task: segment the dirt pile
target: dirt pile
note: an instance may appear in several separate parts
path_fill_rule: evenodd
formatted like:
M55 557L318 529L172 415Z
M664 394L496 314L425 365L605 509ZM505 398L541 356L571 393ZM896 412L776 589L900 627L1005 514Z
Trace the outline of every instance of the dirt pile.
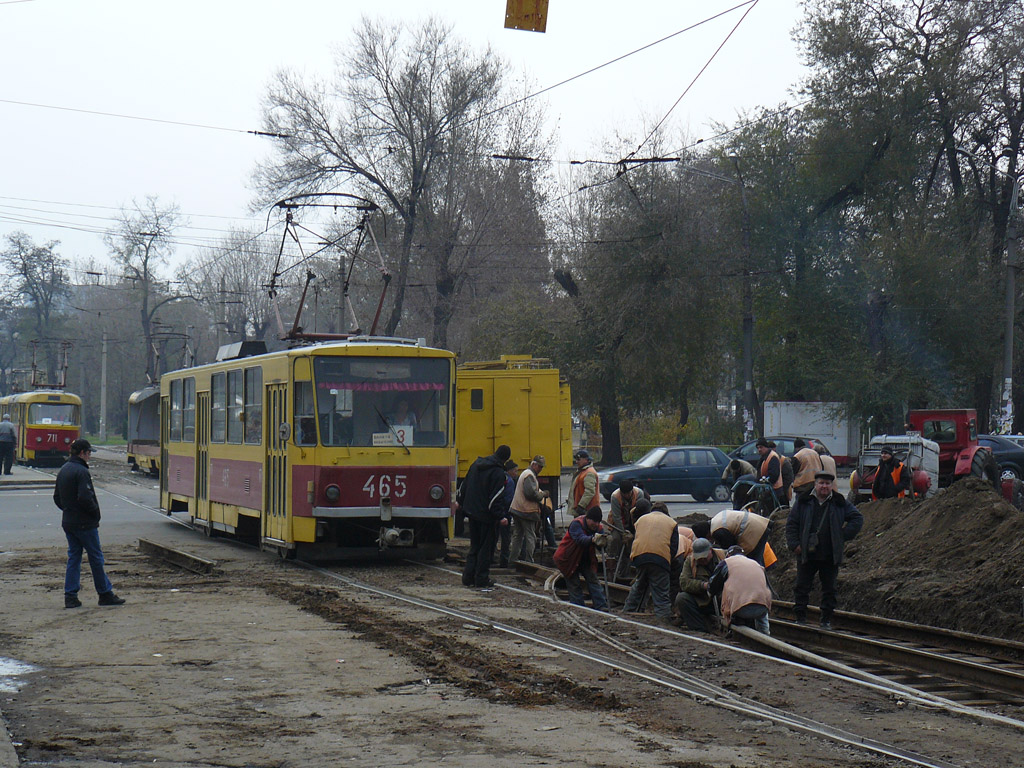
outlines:
M979 478L967 478L923 501L893 499L866 503L859 507L866 521L858 537L847 545L846 558L839 580L839 608L1024 641L1024 516ZM770 541L780 560L770 571L780 599L791 600L797 565L785 544L785 517L777 522ZM817 601L817 593L812 593L812 603Z

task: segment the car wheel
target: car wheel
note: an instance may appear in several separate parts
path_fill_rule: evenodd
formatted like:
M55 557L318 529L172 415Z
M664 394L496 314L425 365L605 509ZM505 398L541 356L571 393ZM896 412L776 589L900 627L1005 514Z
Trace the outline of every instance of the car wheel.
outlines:
M1012 465L1006 465L1001 468L1001 480L1008 480L1006 479L1014 480L1021 479L1020 472Z
M705 494L691 493L692 498L699 503L704 503L709 497Z
M714 488L713 495L714 501L718 503L725 503L731 501L731 492L728 486L720 484Z

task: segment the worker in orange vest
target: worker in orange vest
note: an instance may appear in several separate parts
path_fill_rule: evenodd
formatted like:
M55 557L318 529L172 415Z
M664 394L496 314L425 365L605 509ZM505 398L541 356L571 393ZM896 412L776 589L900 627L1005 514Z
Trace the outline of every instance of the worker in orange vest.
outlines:
M759 468L760 482L771 486L778 504L783 503L783 483L781 458L773 448L771 443L762 437L757 440L756 449L762 460Z
M600 507L600 499L598 485L598 475L588 451L580 448L573 456L576 463L576 471L571 479L569 495L569 511L574 517L585 514L590 508Z
M895 458L892 446L885 444L880 451L880 460L872 486L872 500L891 498L903 498L911 491L912 475L909 468L902 462Z

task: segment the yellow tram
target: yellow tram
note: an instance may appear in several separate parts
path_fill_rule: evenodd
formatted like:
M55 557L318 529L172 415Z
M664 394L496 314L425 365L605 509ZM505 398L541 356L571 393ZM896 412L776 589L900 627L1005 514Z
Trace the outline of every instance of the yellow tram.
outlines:
M36 466L59 465L66 460L72 442L79 437L81 424L81 400L77 395L60 390L37 390L9 395L0 399L0 412L9 414L17 432L15 462Z
M160 479L161 507L167 512L188 511L194 523L211 535L228 533L288 556L325 559L391 552L440 558L452 533L455 480L454 407L455 354L400 338L354 337L348 340L245 356L245 343L223 348L217 362L166 374L161 379Z

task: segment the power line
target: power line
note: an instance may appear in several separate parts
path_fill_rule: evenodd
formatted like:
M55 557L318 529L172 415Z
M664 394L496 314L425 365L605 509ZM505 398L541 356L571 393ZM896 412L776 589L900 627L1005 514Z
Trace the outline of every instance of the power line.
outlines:
M712 54L704 65L663 117L655 126L647 136L630 156L635 155L651 138L668 118L681 101L707 69L749 14L757 6L758 0L752 0L741 17Z
M133 120L212 130L256 135L274 138L291 138L286 135L253 130L249 130L189 122L163 119L86 109L4 99L0 99L0 103L43 109L47 109L114 118Z

